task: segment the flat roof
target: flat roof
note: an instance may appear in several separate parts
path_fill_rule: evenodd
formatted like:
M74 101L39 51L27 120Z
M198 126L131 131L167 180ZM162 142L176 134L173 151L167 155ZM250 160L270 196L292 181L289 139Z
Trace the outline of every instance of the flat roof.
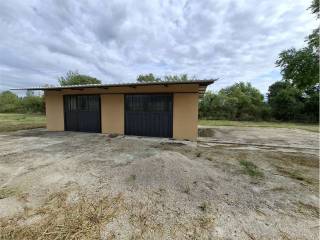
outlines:
M20 88L10 89L13 90L41 90L46 91L55 90L72 89L77 90L75 89L92 88L99 88L120 87L130 87L145 86L162 85L166 86L171 85L175 85L198 84L199 86L199 95L203 95L205 91L207 86L215 82L218 79L211 79L207 80L201 80L179 81L170 81L148 82L142 82L126 83L104 84L92 84L76 85L54 86L36 87Z

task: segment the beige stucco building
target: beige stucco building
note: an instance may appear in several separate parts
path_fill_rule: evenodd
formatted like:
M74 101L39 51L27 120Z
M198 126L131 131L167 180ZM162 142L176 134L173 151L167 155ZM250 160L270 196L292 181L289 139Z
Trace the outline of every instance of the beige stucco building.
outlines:
M47 127L48 131L76 131L110 133L146 136L165 137L184 140L196 140L197 136L198 108L199 97L203 95L207 86L213 82L213 80L205 80L201 81L175 82L140 83L85 85L37 88L28 88L31 90L43 90L45 95Z

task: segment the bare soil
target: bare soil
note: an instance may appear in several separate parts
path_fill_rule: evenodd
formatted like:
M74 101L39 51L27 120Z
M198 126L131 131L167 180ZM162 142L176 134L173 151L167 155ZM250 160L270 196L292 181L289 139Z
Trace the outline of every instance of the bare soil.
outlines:
M319 134L302 130L263 128L214 127L199 130L200 136L198 142L178 141L164 139L67 132L48 132L43 129L26 130L0 135L0 239L198 239L319 239Z

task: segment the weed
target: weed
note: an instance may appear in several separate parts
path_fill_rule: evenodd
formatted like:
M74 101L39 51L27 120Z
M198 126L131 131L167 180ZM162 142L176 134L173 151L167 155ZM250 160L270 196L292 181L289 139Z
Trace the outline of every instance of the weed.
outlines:
M183 193L188 194L190 194L191 190L190 186L188 185L186 185L183 191Z
M263 172L261 172L255 164L249 161L245 160L241 160L239 161L241 166L242 166L245 173L252 177L262 177L264 176Z
M202 212L207 212L209 208L209 204L207 202L203 202L199 207L200 208Z
M133 174L131 175L126 179L128 183L132 183L136 180L136 176L137 175Z

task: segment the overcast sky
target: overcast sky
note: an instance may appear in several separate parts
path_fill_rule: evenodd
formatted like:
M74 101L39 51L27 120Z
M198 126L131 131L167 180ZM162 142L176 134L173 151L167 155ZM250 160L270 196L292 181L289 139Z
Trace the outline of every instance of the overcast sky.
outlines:
M216 90L239 81L248 81L265 93L270 84L280 79L279 69L275 68L274 62L281 51L288 48L304 46L304 38L316 27L316 18L307 10L312 0L236 0L232 1L222 0L174 0L168 1L160 0L110 1L54 0L50 1L30 0L1 0L0 5L0 91L11 88L37 86L48 84L57 84L57 78L70 70L77 70L81 73L96 77L104 83L134 82L138 74L153 73L160 76L168 74L179 74L186 73L199 79L210 78L220 78L210 89Z

